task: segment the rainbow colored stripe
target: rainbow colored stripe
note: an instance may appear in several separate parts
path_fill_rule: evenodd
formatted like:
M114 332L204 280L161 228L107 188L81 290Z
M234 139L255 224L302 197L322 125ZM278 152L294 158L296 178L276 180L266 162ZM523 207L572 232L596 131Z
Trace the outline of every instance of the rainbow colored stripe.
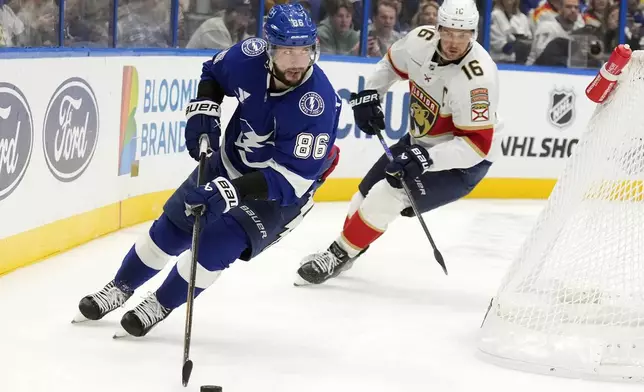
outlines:
M138 73L135 67L131 66L124 66L123 70L121 106L119 152L119 165L118 176L123 175L130 174L132 165L136 159L137 135L137 127L135 117L138 102L139 90Z

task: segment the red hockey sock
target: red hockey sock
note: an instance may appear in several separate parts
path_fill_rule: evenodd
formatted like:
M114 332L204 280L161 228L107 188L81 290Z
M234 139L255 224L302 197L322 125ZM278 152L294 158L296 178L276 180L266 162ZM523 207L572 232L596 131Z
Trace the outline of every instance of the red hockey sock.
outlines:
M353 257L381 236L384 232L371 225L363 219L359 211L356 211L351 218L345 221L344 229L340 239L350 257Z
M345 218L345 220L343 225L343 229L344 231L347 227L349 223L351 218L356 215L355 213L351 216L347 215Z

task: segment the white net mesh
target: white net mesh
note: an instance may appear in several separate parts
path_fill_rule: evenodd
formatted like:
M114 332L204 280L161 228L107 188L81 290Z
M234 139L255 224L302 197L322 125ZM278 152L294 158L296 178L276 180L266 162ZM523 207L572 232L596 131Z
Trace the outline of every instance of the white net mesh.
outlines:
M491 358L511 367L575 377L605 378L644 381L644 52L637 51L621 77L617 88L607 102L598 106L537 222L503 281L483 324L480 349Z

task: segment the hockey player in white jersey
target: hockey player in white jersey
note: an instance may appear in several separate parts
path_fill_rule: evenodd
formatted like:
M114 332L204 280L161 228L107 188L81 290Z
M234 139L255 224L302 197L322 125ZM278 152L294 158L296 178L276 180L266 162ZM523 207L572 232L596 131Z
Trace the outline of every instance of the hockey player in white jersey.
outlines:
M365 90L351 96L350 103L354 111L355 123L365 134L374 135L385 127L380 98L397 81L408 80L410 88L410 104L411 124L409 133L390 148L395 159L390 163L385 154L375 163L359 185L359 191L353 196L342 232L326 251L306 256L297 272L296 285L319 284L349 268L355 259L386 231L389 224L399 216L414 216L401 182L405 180L420 211L426 212L464 197L482 180L494 160L500 153L501 139L495 126L499 91L497 66L483 47L476 42L479 14L473 0L446 0L438 10L438 29L428 26L418 27L393 44L367 80Z

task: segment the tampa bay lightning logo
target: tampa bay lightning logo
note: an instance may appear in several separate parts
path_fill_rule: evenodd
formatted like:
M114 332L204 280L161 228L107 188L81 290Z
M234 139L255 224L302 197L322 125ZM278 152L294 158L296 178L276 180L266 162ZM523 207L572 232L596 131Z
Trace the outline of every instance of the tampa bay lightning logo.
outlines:
M313 117L318 116L322 114L324 110L324 102L322 98L318 93L314 92L308 92L302 96L299 102L299 108L305 115Z
M250 57L254 57L259 55L263 53L267 47L267 43L263 39L257 38L250 38L242 43L242 52L246 55Z

